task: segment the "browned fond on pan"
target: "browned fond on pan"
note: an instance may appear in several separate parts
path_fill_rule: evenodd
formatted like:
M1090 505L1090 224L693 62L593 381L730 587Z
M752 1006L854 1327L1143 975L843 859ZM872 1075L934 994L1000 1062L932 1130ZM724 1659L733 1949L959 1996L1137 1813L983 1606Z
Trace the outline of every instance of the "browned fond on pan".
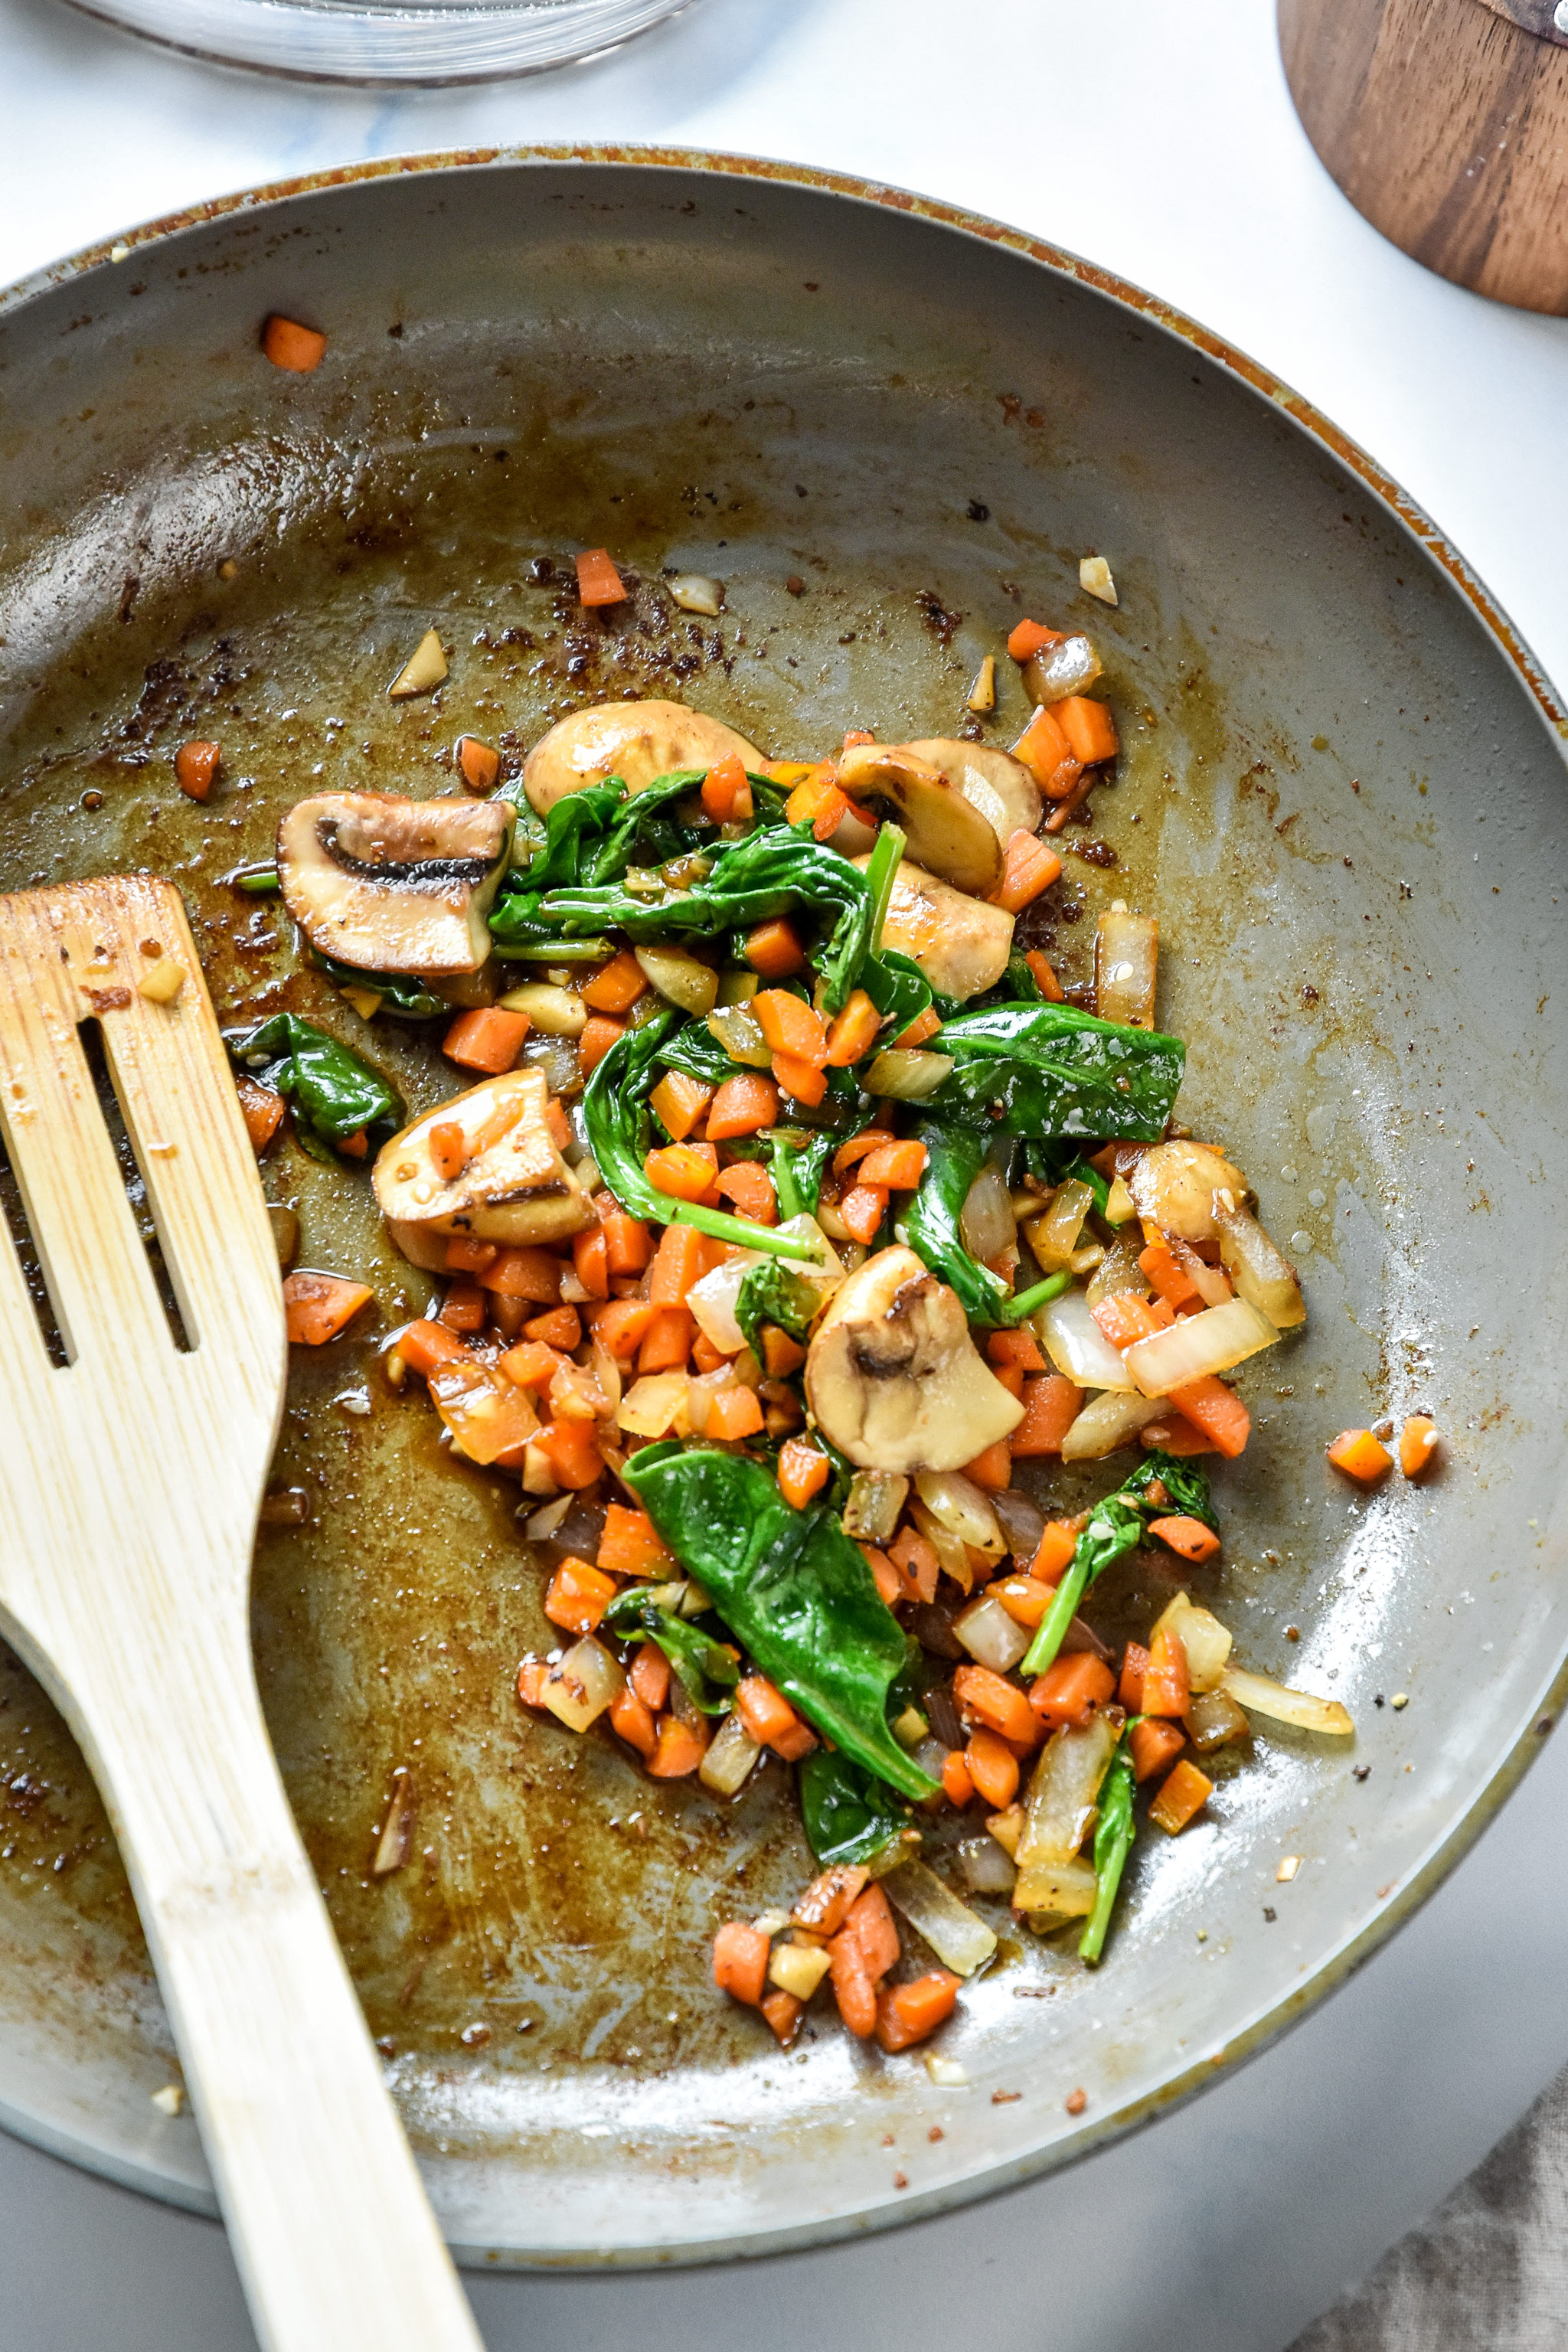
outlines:
M282 1149L268 1183L302 1216L302 1263L367 1274L378 1319L298 1369L276 1482L303 1495L309 1523L262 1534L255 1620L268 1716L313 1856L453 2234L516 2258L647 2257L794 2241L972 2192L1147 2112L1331 1982L1505 1774L1565 1641L1551 1520L1559 1376L1533 1344L1561 1277L1542 1265L1525 1313L1509 1277L1542 1213L1532 1180L1563 1130L1552 908L1564 875L1561 759L1534 690L1437 550L1249 373L1157 311L964 224L766 173L707 174L681 163L485 162L310 190L186 228L0 312L0 493L12 523L0 572L7 886L122 864L172 872L185 889L226 1013L295 1006L371 1048L422 1108L450 1081L384 1019L371 1032L297 957L275 906L237 898L221 877L268 850L279 807L326 782L449 790L440 755L465 729L522 748L553 715L601 694L678 693L784 756L826 748L849 725L907 738L955 731L976 663L1024 610L1093 629L1128 749L1070 855L1050 950L1069 979L1087 975L1094 909L1121 895L1161 915L1163 1021L1192 1041L1186 1120L1232 1146L1302 1257L1312 1326L1250 1380L1258 1439L1220 1486L1228 1564L1204 1581L1249 1662L1346 1698L1371 1779L1292 1738L1264 1740L1212 1805L1213 1827L1142 1857L1102 1976L1014 1935L950 2041L974 2081L964 2100L822 2028L786 2060L711 1995L703 1945L718 1917L763 1907L805 1867L792 1808L766 1776L734 1806L643 1781L611 1747L522 1718L510 1692L518 1654L547 1637L507 1490L439 1454L425 1408L377 1384L373 1341L426 1295L377 1236L363 1183ZM21 2124L178 2196L202 2193L195 2146L147 2118L161 2030L104 1823L65 1734L16 1667L1 1690L0 2095ZM1343 1424L1421 1402L1455 1434L1443 1486L1355 1502L1321 1468L1321 1444ZM630 625L590 629L531 564L602 541L642 583ZM390 1882L370 1880L374 1832L397 1765L419 1792L414 1861ZM319 375L281 378L255 348L273 307L329 331ZM391 706L384 686L431 623L453 653L440 699ZM204 811L174 791L172 749L191 733L225 743L226 780ZM1103 1591L1100 1622L1144 1625L1172 1581L1146 1558ZM718 624L673 614L658 583L672 564L725 579ZM1078 595L1077 557L1108 553L1123 595L1115 614ZM987 740L1007 742L1026 710L1010 674ZM901 2199L880 2143L921 2150ZM1308 1861L1275 1898L1273 1864L1288 1849ZM1081 2127L1060 2106L1079 2081L1091 2093Z

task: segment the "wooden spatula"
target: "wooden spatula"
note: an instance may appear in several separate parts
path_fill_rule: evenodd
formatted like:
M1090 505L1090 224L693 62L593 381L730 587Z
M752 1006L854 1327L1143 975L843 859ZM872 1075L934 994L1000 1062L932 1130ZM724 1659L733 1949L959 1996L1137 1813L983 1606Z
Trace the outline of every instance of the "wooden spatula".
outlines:
M285 1391L286 1345L278 1262L254 1160L181 901L166 881L128 876L0 898L0 1119L68 1361L53 1366L14 1246L0 1231L0 1625L70 1721L110 1811L153 1954L257 2330L267 2352L479 2352L479 2338L424 2194L289 1808L258 1703L248 1640L247 1595L254 1529ZM189 1345L179 1349L136 1228L79 1032L95 1021L146 1188Z

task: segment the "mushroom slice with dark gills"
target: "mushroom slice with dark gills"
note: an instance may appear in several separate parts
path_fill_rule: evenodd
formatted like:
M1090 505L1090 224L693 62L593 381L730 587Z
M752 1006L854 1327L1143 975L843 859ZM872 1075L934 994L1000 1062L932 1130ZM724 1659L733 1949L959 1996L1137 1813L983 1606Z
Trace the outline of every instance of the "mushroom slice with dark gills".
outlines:
M905 747L873 744L848 747L835 762L840 787L860 812L888 812L906 832L910 859L925 871L981 899L988 898L1001 883L1004 868L1003 845L992 823L939 768Z
M1023 1416L1023 1407L996 1379L973 1345L960 1300L905 1246L879 1252L850 1275L830 1300L810 1342L805 1373L806 1401L822 1433L857 1466L906 1475L921 1467L940 1471L960 1468L1012 1432Z
M509 860L516 814L510 803L450 799L422 801L341 792L314 796L295 805L279 824L277 853L281 892L289 912L317 952L367 971L451 976L478 971L491 951L487 917Z
M526 1067L494 1077L442 1104L394 1137L379 1152L373 1172L374 1192L395 1245L415 1264L437 1273L445 1270L447 1241L458 1237L506 1246L555 1242L590 1227L595 1218L589 1197L562 1157L545 1124L547 1085L542 1072Z

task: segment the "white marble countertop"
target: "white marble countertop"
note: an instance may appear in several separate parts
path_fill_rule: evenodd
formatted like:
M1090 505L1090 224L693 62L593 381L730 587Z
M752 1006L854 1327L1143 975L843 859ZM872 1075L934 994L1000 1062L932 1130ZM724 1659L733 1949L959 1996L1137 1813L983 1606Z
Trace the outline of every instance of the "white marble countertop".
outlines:
M1421 271L1363 224L1323 174L1289 107L1268 0L1211 0L1109 16L1102 0L707 0L611 59L525 82L399 95L268 83L157 52L48 0L0 0L0 284L135 222L246 185L395 152L577 138L703 145L848 168L976 207L1078 251L1173 300L1301 390L1376 457L1464 550L1561 687L1568 687L1568 476L1557 451L1568 385L1568 323L1494 308ZM983 2323L993 2352L1130 2346L1149 2336L1219 2352L1279 2347L1468 2171L1568 2057L1568 2018L1558 1997L1568 1882L1545 1868L1568 1798L1568 1748L1548 1742L1541 1762L1441 1893L1362 1973L1275 2048L1153 2129L1013 2197L904 2233L749 2269L635 2278L487 2277L472 2283L488 2344L589 2352L611 2340L711 2345L742 2323L751 2352L779 2352L820 2331L883 2346L918 2319L927 2344ZM0 2352L247 2352L253 2344L221 2233L0 2139L6 2269Z

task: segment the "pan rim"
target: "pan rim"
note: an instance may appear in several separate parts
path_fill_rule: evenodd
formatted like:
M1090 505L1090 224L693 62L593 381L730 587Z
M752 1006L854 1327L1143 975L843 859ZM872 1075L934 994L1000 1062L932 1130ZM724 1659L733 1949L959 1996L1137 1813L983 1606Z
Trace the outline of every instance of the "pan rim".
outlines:
M0 292L0 324L8 324L28 303L186 232L307 197L398 176L561 165L698 173L803 190L843 202L872 205L984 241L1082 286L1194 352L1244 386L1344 469L1466 603L1520 679L1568 771L1568 709L1509 614L1443 530L1386 470L1311 403L1242 351L1159 297L1063 247L967 208L857 174L721 151L631 142L510 143L395 155L258 184L164 215L45 265ZM670 2269L803 2251L930 2219L1036 2180L1158 2120L1226 2070L1261 2053L1345 1981L1416 1912L1479 1839L1540 1752L1542 1721L1568 1705L1568 1654L1546 1675L1510 1745L1466 1806L1373 1918L1324 1955L1304 1982L1258 2015L1215 2053L1204 2054L1160 2085L1016 2156L923 2192L904 2192L776 2229L623 2249L591 2243L544 2252L451 2239L455 2259L477 2270L515 2269L552 2273ZM145 2163L0 2097L0 2126L16 2137L113 2182L197 2214L216 2216L216 2199L205 2182Z

